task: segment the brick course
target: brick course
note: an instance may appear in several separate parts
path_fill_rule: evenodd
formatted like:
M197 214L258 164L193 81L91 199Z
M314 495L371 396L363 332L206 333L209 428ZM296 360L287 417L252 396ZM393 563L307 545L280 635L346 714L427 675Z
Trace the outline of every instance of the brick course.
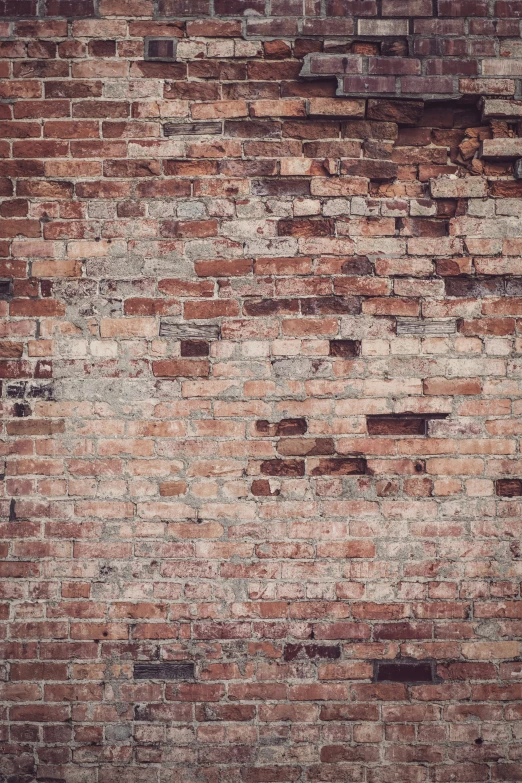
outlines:
M1 779L7 783L168 783L399 783L513 781L520 780L521 618L520 583L522 239L518 158L522 157L521 4L496 0L267 0L0 0L0 372L3 412L0 565L0 719Z

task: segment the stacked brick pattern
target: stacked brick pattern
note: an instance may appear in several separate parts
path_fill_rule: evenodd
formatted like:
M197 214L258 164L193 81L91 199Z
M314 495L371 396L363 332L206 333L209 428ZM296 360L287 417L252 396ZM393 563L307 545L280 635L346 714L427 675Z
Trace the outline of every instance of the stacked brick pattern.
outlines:
M522 397L522 182L515 177L515 160L522 155L521 103L487 95L476 72L475 98L438 104L392 98L336 97L336 78L300 78L306 56L353 55L366 34L367 56L381 57L391 19L407 19L409 32L428 35L444 68L484 55L508 81L521 67L519 2L320 2L207 0L99 0L1 1L0 273L3 489L0 552L1 642L0 779L6 783L425 783L515 781L522 779L521 425ZM144 38L176 38L174 62L144 61Z

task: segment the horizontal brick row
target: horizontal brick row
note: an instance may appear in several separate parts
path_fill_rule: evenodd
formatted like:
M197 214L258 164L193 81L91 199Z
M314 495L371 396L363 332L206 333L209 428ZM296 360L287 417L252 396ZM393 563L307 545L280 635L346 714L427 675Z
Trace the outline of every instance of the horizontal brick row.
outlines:
M306 56L301 74L310 79L330 76L338 78L338 96L379 96L394 95L398 97L430 99L455 95L476 94L477 90L487 95L513 95L519 91L517 78L522 73L520 62L516 60L484 59L477 57L466 57L467 47L457 51L455 47L448 53L459 57L432 57L444 54L436 48L423 46L418 41L414 56L399 56L389 57L355 54L343 55L321 54L310 54Z

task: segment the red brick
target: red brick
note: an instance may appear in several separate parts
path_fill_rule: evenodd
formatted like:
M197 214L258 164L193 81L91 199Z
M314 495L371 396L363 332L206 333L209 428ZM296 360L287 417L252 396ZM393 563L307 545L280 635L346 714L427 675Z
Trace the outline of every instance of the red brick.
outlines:
M70 117L70 106L68 100L45 100L43 101L17 101L14 105L13 109L15 119L33 119L45 117Z
M188 359L190 360L168 360L153 363L153 371L155 376L162 377L176 377L180 376L187 377L205 377L209 375L210 369L208 361Z
M184 317L187 319L194 319L199 320L227 316L234 316L239 314L237 302L231 301L209 301L204 300L200 301L194 301L186 302L184 306Z

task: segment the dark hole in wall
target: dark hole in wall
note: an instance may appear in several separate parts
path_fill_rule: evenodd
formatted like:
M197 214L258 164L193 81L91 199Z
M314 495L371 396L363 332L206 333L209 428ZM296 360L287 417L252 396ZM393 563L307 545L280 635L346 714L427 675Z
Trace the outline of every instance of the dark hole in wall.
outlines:
M378 682L424 683L430 683L437 682L435 671L435 662L432 660L421 661L409 660L402 660L398 661L375 661L373 681Z
M175 38L145 38L145 60L166 61L170 61L175 60L176 56L177 42Z
M12 283L11 279L0 279L0 300L6 300L12 298Z
M388 415L371 415L367 416L367 430L370 435L402 435L406 436L419 435L423 436L427 435L427 430L429 419L447 418L447 414L428 414L424 415L400 414L390 414Z

